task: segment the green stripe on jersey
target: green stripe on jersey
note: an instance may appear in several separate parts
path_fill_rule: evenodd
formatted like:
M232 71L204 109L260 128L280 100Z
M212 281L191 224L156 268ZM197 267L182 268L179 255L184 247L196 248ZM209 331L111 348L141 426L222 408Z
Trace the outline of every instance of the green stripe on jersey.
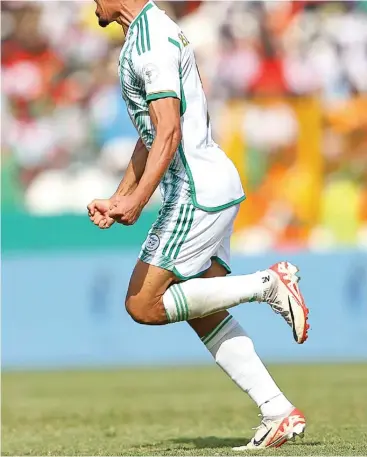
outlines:
M146 49L145 44L145 32L143 24L143 20L140 17L139 24L140 39L141 45L142 53L145 53Z
M177 47L178 47L179 50L181 50L179 42L175 40L174 39L169 37L168 40L169 42Z
M130 28L133 28L137 23L140 18L144 15L152 8L153 8L153 4L149 2L146 5L139 14L135 18L131 23L130 26Z
M150 41L149 26L147 15L148 14L144 14L144 20L145 30L147 46L147 50L150 51L151 49Z
M171 97L179 99L178 95L173 91L161 91L163 92L159 92L147 94L146 99L146 101L151 101L159 99Z
M141 55L141 51L139 43L140 29L140 22L141 21L137 22L137 27L138 33L137 31L136 46L137 49L138 55Z
M181 65L179 69L180 87L180 116L183 116L186 111L187 104L182 80L183 78L182 74L182 70Z

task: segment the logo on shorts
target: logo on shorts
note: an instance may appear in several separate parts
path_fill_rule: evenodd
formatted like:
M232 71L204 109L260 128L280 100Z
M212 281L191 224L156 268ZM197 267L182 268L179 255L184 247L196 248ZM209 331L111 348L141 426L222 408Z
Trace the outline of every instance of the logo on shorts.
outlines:
M150 252L157 250L160 244L160 239L157 234L152 233L154 234L150 234L147 240L145 245L145 249Z

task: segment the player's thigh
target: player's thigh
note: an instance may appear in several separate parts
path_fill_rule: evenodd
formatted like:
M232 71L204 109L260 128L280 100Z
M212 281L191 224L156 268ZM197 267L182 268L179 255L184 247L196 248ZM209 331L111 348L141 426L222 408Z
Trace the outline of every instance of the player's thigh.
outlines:
M222 322L229 313L225 310L200 318L193 319L187 322L198 335L201 338L205 336ZM206 278L221 277L226 276L228 273L227 269L215 260L213 260L210 268L203 274L202 278Z
M131 277L126 298L126 307L131 316L136 320L140 321L149 313L154 309L160 307L162 297L164 293L170 285L178 281L172 272L156 266L138 260ZM164 309L160 310L164 313Z
M218 252L224 240L232 229L234 218L237 212L237 207L231 207L224 210L215 212L208 212L195 208L193 223L175 259L175 267L174 271L177 276L184 280L193 277L201 276L206 271L211 268L213 258L215 259L224 260L223 265L227 264L225 260L218 257Z
M142 306L159 301L167 289L174 283L180 282L180 281L173 272L151 264L144 262L139 259L135 267L131 276L126 298L126 302L131 299L141 302ZM206 278L218 276L224 276L228 273L224 267L214 260L213 261L211 267L203 273L202 278Z

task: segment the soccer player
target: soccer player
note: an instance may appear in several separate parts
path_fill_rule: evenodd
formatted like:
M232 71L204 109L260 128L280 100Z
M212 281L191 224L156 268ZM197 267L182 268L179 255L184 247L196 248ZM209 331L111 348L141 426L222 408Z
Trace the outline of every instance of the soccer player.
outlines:
M126 309L133 319L141 324L158 325L187 321L213 356L216 362L240 388L250 396L260 409L262 421L250 443L235 450L277 447L303 433L305 428L305 417L282 393L255 352L252 341L245 331L227 310L241 303L250 302L266 302L289 323L296 342L302 344L307 338L307 318L308 312L298 286L297 268L287 261L280 262L265 270L246 275L230 276L230 238L239 205L245 198L237 170L226 155L213 140L206 101L191 44L176 24L150 0L97 0L96 14L102 28L115 21L123 27L126 39L120 55L118 67L122 93L130 116L140 136L125 174L115 194L106 200L95 200L87 206L91 222L104 230L116 222L126 225L133 225L159 184L163 201L159 215L149 232L131 277L126 299Z

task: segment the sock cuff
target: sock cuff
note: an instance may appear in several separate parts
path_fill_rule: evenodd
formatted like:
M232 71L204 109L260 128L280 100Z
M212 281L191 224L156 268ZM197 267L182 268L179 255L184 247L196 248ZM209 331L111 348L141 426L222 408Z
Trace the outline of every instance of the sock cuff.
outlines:
M173 322L186 321L189 317L189 310L187 301L181 286L178 284L174 284L166 291L163 297L163 303L165 310L168 322L172 323Z
M202 336L201 340L206 346L209 350L221 339L228 333L234 329L239 323L234 319L232 315L229 315L219 323L213 330L203 337Z

